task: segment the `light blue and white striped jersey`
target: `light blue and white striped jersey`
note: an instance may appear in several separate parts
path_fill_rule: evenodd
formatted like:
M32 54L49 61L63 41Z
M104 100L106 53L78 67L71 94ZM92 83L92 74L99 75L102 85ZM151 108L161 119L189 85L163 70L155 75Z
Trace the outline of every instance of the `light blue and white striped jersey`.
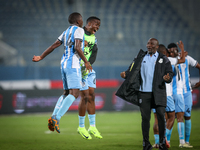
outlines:
M64 50L65 50L63 55L61 59L61 67L66 68L80 68L80 61L81 59L77 52L74 48L75 44L75 39L81 40L82 41L82 45L81 47L84 52L84 30L81 28L75 25L72 25L58 37L58 40L62 42L64 46Z
M188 93L186 92L192 91L190 80L189 67L189 65L193 67L197 67L196 66L198 62L192 58L193 57L187 55L185 58L185 63L179 64L179 68L181 75L181 76L183 80L183 93Z
M168 83L166 83L166 92L167 96L172 96L173 94L172 82ZM168 57L169 61L170 61L171 65L176 65L178 61L178 59L176 58ZM173 82L173 79L172 80Z
M168 57L168 59L169 59L172 66L172 69L174 73L172 80L172 82L171 83L167 83L166 86L167 97L168 96L172 96L174 94L181 94L183 93L182 88L183 88L183 84L179 69L178 68L178 64L177 66L178 60L178 58L176 58Z

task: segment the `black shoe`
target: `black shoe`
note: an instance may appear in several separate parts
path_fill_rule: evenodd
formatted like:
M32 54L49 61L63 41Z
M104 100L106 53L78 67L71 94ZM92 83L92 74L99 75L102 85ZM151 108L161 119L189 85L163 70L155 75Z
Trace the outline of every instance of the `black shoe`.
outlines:
M159 144L159 150L168 150L165 144Z
M143 146L143 150L152 150L153 148L151 144L150 143L145 146Z

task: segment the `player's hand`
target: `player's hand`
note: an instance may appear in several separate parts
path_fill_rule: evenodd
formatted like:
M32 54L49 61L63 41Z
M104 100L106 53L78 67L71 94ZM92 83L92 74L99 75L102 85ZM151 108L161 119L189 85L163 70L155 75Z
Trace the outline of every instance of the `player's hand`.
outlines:
M196 83L192 88L192 89L200 87L200 81Z
M126 76L125 72L121 72L120 75L122 78L125 78Z
M188 54L188 52L186 51L184 51L185 56L189 55Z
M91 62L86 62L85 64L86 70L89 70L87 71L92 72L92 68L93 69L90 63Z
M170 77L168 72L167 75L164 75L163 78L165 81L169 81Z
M182 41L179 41L179 44L177 41L177 45L179 46L179 48L184 50L184 45Z
M41 60L42 60L41 56L36 56L34 55L32 59L33 62L37 62Z
M84 43L84 47L87 47L88 45L88 43L85 39Z

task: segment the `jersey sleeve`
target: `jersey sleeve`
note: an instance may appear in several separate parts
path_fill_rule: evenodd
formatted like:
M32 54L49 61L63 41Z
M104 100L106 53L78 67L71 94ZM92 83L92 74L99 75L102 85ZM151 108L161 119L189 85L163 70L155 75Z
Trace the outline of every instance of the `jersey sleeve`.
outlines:
M78 27L74 34L74 39L75 39L78 40L76 39L83 41L84 35L84 30L83 29L79 27L79 29Z
M170 61L171 65L176 65L178 62L178 58L176 58L168 57L169 61Z
M64 31L58 38L58 39L62 44L64 42L64 38L63 38L66 31Z
M193 67L197 67L196 66L198 62L190 56L189 55L185 58L188 60L188 64Z
M98 50L97 44L94 44L93 48L92 49L92 53L89 59L90 64L93 64L95 62Z

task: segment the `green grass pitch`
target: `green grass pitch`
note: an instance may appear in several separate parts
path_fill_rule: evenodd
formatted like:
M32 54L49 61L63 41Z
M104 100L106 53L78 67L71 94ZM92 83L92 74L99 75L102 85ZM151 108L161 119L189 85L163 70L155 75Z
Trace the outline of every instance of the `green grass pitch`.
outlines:
M56 132L49 132L47 125L47 121L51 114L50 113L34 114L10 115L0 115L0 150L141 150L142 148L141 115L140 117L140 112L129 111L125 112L96 112L96 123L99 130L102 133L103 139L96 139L94 136L92 140L86 140L81 137L77 132L78 122L78 112L67 112L62 118L60 122L60 129L61 133L59 134ZM192 110L192 130L191 134L190 143L194 146L193 150L200 150L200 125L199 127L200 120L199 118L200 110ZM175 121L171 139L171 150L175 150L182 149L178 147L179 144L177 126L177 121ZM150 141L152 145L154 142L153 129L154 118L152 113L151 121L150 134ZM89 126L88 119L86 116L86 129Z

